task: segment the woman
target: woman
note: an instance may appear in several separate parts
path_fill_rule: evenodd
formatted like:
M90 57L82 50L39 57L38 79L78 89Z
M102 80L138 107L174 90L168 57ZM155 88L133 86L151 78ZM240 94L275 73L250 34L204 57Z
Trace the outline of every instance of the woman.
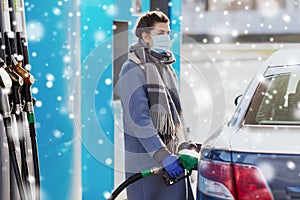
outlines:
M126 179L133 174L161 164L170 177L174 178L184 175L184 170L178 161L176 154L179 142L184 141L184 138L181 119L182 111L178 93L177 77L171 65L175 60L172 54L169 50L170 44L170 30L168 17L160 11L152 11L141 16L136 25L135 33L138 38L138 42L130 46L129 59L125 62L121 69L118 87L123 109L123 116L125 147L125 159ZM193 199L192 194L188 180L181 181L171 186L166 186L161 175L154 175L141 180L131 185L127 189L127 194L128 200L162 200L169 199L176 200Z

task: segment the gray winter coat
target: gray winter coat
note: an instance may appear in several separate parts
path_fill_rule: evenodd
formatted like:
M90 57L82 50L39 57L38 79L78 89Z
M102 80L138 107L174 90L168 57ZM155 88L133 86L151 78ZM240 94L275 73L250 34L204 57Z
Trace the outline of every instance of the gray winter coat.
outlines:
M154 127L150 116L146 86L146 75L139 65L129 59L124 64L120 73L118 85L118 90L123 109L123 121L125 145L125 161L126 179L135 173L136 173L154 166L159 166L159 164L152 158L156 151L165 146ZM162 175L154 175L138 181L126 188L128 200L178 200L193 199L189 181L186 179L171 186L166 186L163 179Z

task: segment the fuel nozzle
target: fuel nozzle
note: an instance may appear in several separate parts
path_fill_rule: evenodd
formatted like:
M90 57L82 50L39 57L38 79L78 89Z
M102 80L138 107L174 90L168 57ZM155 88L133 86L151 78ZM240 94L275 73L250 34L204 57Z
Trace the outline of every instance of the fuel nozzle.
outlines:
M20 75L15 72L10 69L12 68L7 68L9 67L5 68L5 70L8 74L13 82L19 86L22 86L23 84L23 79Z
M179 160L181 164L185 169L189 171L197 169L198 163L198 161L200 154L199 152L200 150L199 146L193 143L187 142L188 143L184 143L179 146L179 150L178 154Z
M183 180L191 175L193 169L196 169L198 164L199 153L201 146L199 146L193 143L183 143L178 148L179 152L178 154L179 160L184 168L188 171L188 173L178 178L171 178L166 171L164 171L163 167L154 167L135 174L131 176L119 186L116 188L108 199L109 200L113 200L129 185L141 179L152 175L163 174L163 178L167 186L173 185L179 181Z
M188 177L192 174L192 170L197 170L199 155L200 157L200 151L201 145L198 146L197 144L189 142L183 142L178 148L178 156L179 162L183 168L187 170L187 174L179 177L173 178L171 178L166 172L163 176L164 181L167 186L172 185Z
M13 69L13 70L23 78L24 82L24 84L28 85L32 85L34 83L34 79L33 75L30 74L27 70L22 67L22 62L17 62L17 61L14 56L11 56L12 61L14 66Z

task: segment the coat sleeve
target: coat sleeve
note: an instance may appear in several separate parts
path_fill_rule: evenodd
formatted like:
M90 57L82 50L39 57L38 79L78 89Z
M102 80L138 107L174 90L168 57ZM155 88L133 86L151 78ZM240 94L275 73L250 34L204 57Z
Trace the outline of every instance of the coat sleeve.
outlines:
M122 104L123 109L124 125L124 129L125 133L137 138L144 148L152 157L159 162L166 156L170 154L162 140L160 138L154 126L151 118L149 112L148 98L146 88L146 79L145 72L136 64L132 62L127 62L123 67L120 76L118 84L118 91Z

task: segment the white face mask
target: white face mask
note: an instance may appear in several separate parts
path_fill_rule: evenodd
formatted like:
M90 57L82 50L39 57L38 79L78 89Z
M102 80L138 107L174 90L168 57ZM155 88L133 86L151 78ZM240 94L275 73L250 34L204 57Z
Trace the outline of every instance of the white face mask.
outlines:
M167 34L163 34L161 35L156 35L152 36L153 44L154 45L150 47L151 50L156 52L159 53L164 52L170 49L171 44L171 40L169 35Z

